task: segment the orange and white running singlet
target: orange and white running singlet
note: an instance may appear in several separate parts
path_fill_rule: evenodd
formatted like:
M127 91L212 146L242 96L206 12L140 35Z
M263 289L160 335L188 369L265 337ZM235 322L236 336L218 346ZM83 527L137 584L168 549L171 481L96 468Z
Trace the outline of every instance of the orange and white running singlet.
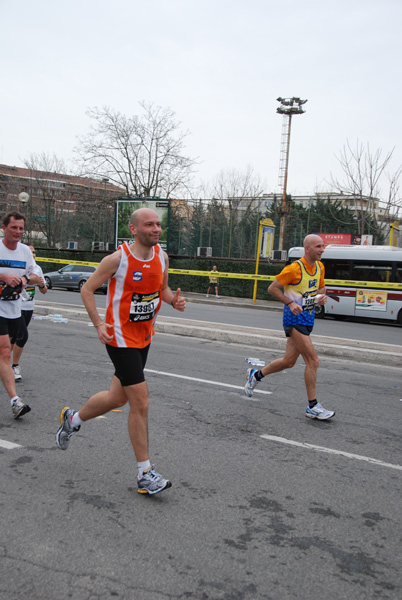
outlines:
M162 300L161 294L165 265L165 259L163 251L159 245L154 246L152 259L146 260L140 260L131 253L128 243L124 243L121 247L121 258L119 266L115 274L111 277L108 287L106 318L106 323L113 325L113 329L109 328L107 332L114 336L109 345L116 347L144 348L149 344L154 333L154 325Z

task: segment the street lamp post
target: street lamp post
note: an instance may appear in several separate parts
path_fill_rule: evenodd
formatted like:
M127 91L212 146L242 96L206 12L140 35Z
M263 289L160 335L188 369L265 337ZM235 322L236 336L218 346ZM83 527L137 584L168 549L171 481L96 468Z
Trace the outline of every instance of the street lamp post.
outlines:
M280 224L279 250L283 250L286 220L287 208L287 195L286 197L287 186L290 140L291 126L292 115L302 114L306 111L302 107L307 101L297 97L287 98L278 97L277 101L281 103L276 112L283 115L283 122L280 167L280 179L283 183L282 201L281 208L279 212L281 217Z

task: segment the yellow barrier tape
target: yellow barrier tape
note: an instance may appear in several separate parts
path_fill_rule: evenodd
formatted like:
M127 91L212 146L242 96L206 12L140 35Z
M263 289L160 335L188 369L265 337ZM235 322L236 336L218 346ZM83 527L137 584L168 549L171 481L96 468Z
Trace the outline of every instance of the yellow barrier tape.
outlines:
M367 281L333 280L326 278L326 287L340 286L347 287L355 287L370 288L402 290L402 283L373 282ZM239 273L216 272L217 278L227 278L248 280L255 281L274 281L275 275L262 275ZM37 256L36 262L46 262L62 264L69 264L91 266L97 267L100 263L80 261L73 261L64 259L42 258ZM197 276L210 277L211 271L203 271L179 269L169 268L169 274L175 274Z
M37 257L35 262L44 262L62 264L71 264L78 265L93 266L98 267L99 263L92 262L78 261L74 261L70 260L62 259L47 258Z

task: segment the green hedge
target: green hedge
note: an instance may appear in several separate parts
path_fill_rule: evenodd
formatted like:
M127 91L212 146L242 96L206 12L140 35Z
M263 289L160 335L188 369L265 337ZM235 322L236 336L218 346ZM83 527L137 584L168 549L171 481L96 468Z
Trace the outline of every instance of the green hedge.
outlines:
M255 274L255 261L229 261L213 259L180 259L170 258L170 267L176 269L184 269L211 272L213 265L216 265L218 272ZM219 295L235 297L252 298L254 289L254 281L248 280L225 278L221 278L219 284ZM208 277L174 274L169 274L169 284L172 289L179 287L185 292L206 293L209 283ZM284 265L275 265L264 262L259 264L259 275L276 275L281 271ZM267 299L267 288L270 282L258 282L257 291L257 299Z
M255 261L238 261L213 258L187 258L169 257L170 268L179 269L210 272L215 264L219 272L254 274L255 270ZM37 247L37 259L44 273L60 269L63 265L59 263L40 262L40 257L62 259L73 262L78 261L99 263L103 257L111 253L70 250L64 250L46 249ZM169 274L169 284L172 289L181 288L183 292L206 293L209 282L208 277L176 274ZM225 278L220 278L219 295L225 296L249 298L253 298L254 281L248 280ZM284 264L272 264L262 261L259 265L259 275L277 275L282 269ZM267 289L269 282L264 281L257 284L257 299L267 299Z

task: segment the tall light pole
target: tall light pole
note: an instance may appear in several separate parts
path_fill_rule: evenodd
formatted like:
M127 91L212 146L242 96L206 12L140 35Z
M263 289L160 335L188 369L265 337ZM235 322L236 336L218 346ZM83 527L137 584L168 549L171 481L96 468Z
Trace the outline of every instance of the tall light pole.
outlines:
M291 125L292 115L302 114L306 111L302 107L307 101L298 97L286 98L278 97L277 100L281 105L278 107L276 112L283 115L282 135L281 144L280 166L279 181L282 186L282 201L280 213L280 224L279 250L283 250L287 208L287 185L290 141Z

